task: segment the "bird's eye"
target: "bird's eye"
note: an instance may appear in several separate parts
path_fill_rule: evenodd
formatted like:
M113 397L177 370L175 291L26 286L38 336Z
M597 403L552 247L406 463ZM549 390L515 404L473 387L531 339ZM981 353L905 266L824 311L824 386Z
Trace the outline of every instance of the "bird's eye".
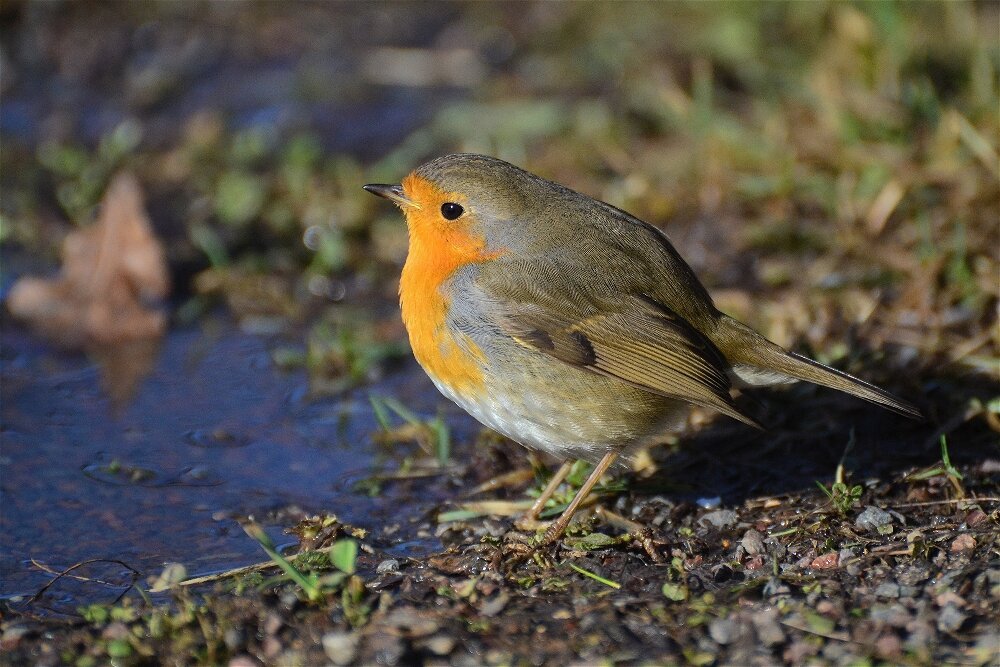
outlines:
M456 203L451 202L447 202L441 205L441 215L447 220L455 220L465 212L462 206Z

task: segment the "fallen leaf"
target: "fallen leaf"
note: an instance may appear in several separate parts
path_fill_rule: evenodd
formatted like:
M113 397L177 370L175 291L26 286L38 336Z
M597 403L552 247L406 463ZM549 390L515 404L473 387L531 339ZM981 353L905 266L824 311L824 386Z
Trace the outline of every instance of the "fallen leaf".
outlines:
M81 347L91 344L112 344L132 340L154 338L161 336L166 326L165 314L152 303L166 296L169 289L169 276L162 246L153 233L144 209L141 190L135 178L127 174L119 174L110 184L102 202L100 216L94 224L68 234L62 247L63 267L58 277L46 279L31 277L21 278L12 288L6 304L10 312L56 342L69 347Z
M667 582L663 584L662 591L664 596L673 601L682 601L687 599L689 594L688 588L685 585L677 583Z
M153 367L159 348L159 340L166 328L166 315L157 305L169 292L169 274L162 245L155 236L144 208L141 189L135 178L128 174L118 174L110 184L102 201L100 215L95 223L67 234L62 247L63 266L58 276L51 278L23 277L14 284L7 299L7 307L11 313L57 344L72 349L85 349L101 368L103 385L116 407L122 406Z

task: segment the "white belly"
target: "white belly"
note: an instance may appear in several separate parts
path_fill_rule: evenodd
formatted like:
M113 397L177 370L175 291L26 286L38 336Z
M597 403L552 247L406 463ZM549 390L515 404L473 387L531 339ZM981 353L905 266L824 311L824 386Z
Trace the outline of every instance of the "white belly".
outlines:
M542 451L560 459L584 459L597 462L608 450L626 450L646 445L665 432L680 425L686 413L686 404L646 394L657 405L656 418L649 418L650 406L648 401L614 400L610 406L605 396L615 396L614 391L603 387L604 391L580 391L570 400L560 393L549 392L546 387L534 391L506 392L498 389L488 390L485 398L474 400L456 393L443 383L434 380L438 390L487 427L531 449ZM589 373L598 384L620 384L598 375Z

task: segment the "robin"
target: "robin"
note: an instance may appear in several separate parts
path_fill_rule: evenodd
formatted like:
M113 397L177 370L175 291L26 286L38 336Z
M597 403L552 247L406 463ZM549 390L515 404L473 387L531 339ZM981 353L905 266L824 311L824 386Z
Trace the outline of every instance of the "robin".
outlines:
M543 451L565 461L525 517L533 522L578 458L595 463L594 470L565 511L542 536L542 545L559 539L580 504L621 453L646 446L682 423L688 403L710 408L750 425L758 425L733 403L731 387L769 385L803 380L837 389L910 417L920 417L917 409L876 386L786 350L716 309L708 292L662 232L622 210L494 158L475 154L454 154L432 160L413 171L398 185L368 184L363 189L396 203L406 218L410 245L399 285L401 309L413 354L438 389L480 422L531 449Z

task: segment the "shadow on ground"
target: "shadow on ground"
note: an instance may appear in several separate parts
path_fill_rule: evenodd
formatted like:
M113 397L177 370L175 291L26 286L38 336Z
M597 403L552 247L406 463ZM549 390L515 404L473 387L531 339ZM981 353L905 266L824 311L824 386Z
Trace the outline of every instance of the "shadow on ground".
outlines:
M636 495L663 493L682 500L721 496L724 504L738 503L750 498L816 489L815 482L832 483L836 468L843 458L845 470L856 483L866 479L892 477L940 461L940 437L945 435L951 460L957 465L972 465L1000 455L997 433L969 405L974 401L984 404L1000 394L1000 382L984 375L964 372L960 369L934 369L930 366L905 373L909 381L893 389L919 406L927 419L922 422L905 418L832 390L803 384L784 389L754 391L750 408L767 428L761 432L723 418L714 419L709 425L682 438L678 452L654 450L653 455L661 467L653 476L634 485Z

